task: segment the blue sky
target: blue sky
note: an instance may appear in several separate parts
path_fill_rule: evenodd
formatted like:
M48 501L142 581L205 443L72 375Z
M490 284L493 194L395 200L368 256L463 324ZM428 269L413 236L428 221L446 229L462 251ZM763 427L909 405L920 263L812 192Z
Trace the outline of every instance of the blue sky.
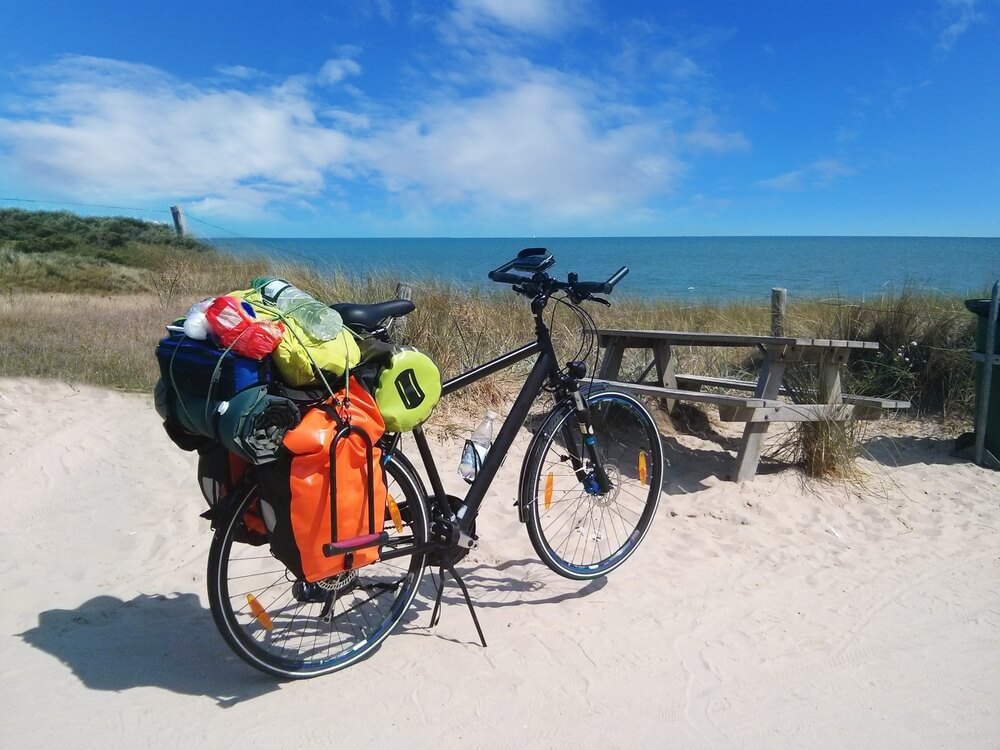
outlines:
M246 236L857 235L1000 235L1000 0L729 2L598 2L594 0L336 0L291 2L34 2L7 3L0 27L0 197L159 209L180 202L191 215ZM194 222L206 235L222 233Z

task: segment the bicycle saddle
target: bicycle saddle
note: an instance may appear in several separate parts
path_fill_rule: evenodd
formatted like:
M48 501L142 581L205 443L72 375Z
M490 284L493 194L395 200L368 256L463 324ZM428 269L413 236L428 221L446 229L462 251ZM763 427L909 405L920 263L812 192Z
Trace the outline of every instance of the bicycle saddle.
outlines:
M349 327L367 332L377 329L382 321L388 318L404 317L415 309L414 303L408 300L396 299L374 304L358 304L342 303L331 305L332 309L339 313L345 324Z

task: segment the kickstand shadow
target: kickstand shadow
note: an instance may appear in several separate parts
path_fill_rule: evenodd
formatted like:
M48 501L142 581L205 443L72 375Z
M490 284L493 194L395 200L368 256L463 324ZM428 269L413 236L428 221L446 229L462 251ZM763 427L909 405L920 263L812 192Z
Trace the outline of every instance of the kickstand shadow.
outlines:
M608 584L606 576L583 582L566 579L552 572L540 562L531 559L509 561L496 565L457 566L457 570L465 582L476 607L495 608L556 604L574 599L585 598L603 589ZM464 600L458 587L449 578L443 599L445 604L464 605ZM432 602L436 591L436 580L427 575L421 588L421 595ZM526 568L523 576L507 574L509 570L516 567ZM415 601L416 610L429 609L429 604Z
M195 593L169 595L140 595L127 601L110 596L95 597L73 609L54 609L40 612L37 626L18 635L28 644L59 659L90 689L118 692L137 687L156 687L180 694L211 697L221 707L226 708L280 689L278 681L256 672L230 652L215 629L210 611L203 607Z

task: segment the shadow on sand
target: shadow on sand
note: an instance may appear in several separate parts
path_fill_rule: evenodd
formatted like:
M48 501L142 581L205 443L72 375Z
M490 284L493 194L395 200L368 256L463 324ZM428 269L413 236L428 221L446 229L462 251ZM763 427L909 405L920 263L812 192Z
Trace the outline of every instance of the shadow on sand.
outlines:
M203 607L195 594L185 593L171 596L141 595L127 601L110 596L96 597L71 610L57 609L40 612L38 625L19 635L25 642L59 659L89 688L95 690L121 691L137 687L152 686L183 694L213 698L220 707L229 707L280 688L278 683L246 665L230 652L215 629L210 612Z
M865 456L885 466L899 467L920 464L949 465L965 464L970 462L968 458L954 455L956 447L956 440L952 438L903 436L901 437L878 437L865 441L863 445Z
M459 564L457 569L468 589L474 605L478 609L488 609L542 605L553 605L574 599L584 598L601 590L607 585L607 578L603 577L584 582L565 579L552 572L539 561L534 559L510 560L494 566ZM428 569L421 584L419 593L403 622L416 628L427 627L439 583L436 570ZM449 575L442 595L443 617L468 618L465 601L460 589ZM428 629L423 635L438 637L456 643L464 642ZM522 576L509 573L513 568L524 568L526 573ZM484 624L485 634L489 639L489 629Z

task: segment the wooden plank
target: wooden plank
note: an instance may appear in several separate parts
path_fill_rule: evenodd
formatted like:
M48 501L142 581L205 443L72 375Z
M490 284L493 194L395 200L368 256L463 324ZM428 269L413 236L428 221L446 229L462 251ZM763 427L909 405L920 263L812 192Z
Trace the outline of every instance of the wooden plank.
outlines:
M726 422L745 422L749 423L772 422L809 422L830 420L843 421L851 418L856 409L853 405L837 404L784 404L780 406L749 408L719 405L720 420Z
M698 386L704 386L752 391L756 389L756 382L745 380L685 374L676 374L676 381L682 387L687 385ZM851 394L841 394L842 403L869 408L891 410L901 410L911 408L911 403L907 401L855 395ZM788 390L783 385L778 393L787 394Z
M730 378L684 374L676 374L676 379L679 386L704 386L752 391L756 389L757 383L753 381ZM841 394L842 403L891 410L909 409L912 404L908 401L855 395L851 394ZM784 395L788 393L787 387L781 386L780 393Z
M744 429L744 434L736 460L735 481L740 482L752 479L755 475L759 460L764 437L768 429L769 422L748 422ZM773 400L778 396L785 367L785 362L768 359L765 363L759 378L755 396L765 400Z
M877 350L879 346L877 342L863 341L832 341L828 339L817 339L797 337L781 337L718 333L651 330L601 329L597 331L600 343L611 338L620 338L627 348L637 348L633 342L642 342L647 345L656 340L665 341L674 345L751 347L759 345L768 346L795 346L829 348L868 349Z
M671 346L664 342L658 342L653 349L653 360L656 368L658 385L666 389L677 390L678 387L674 372L675 368L675 359L672 355ZM673 411L676 400L671 398L664 398L663 402L668 414Z
M847 358L847 354L837 355L844 350L835 349L820 360L819 385L818 402L824 404L841 404L842 389L841 384L841 365Z
M708 376L700 376L685 374L678 374L675 376L678 385L686 384L698 386L706 386L741 390L754 391L757 386L757 381L743 380L732 378L724 378ZM787 395L789 390L782 385L779 393Z
M904 410L911 408L911 403L906 401L854 395L850 394L842 394L842 403L868 408L891 410Z
M593 383L599 386L660 398L671 398L675 400L696 402L747 408L762 407L775 407L780 406L781 402L762 399L754 397L745 397L706 393L660 387L656 386L601 379L595 379Z
M789 363L794 362L802 362L819 363L829 359L839 365L846 363L850 354L850 348L841 346L834 346L834 343L845 343L841 342L826 341L823 345L807 346L798 345L792 346L767 346L765 349L768 359Z
M602 343L605 349L599 372L599 377L614 380L618 378L620 371L624 349L616 337L611 337L606 344Z

